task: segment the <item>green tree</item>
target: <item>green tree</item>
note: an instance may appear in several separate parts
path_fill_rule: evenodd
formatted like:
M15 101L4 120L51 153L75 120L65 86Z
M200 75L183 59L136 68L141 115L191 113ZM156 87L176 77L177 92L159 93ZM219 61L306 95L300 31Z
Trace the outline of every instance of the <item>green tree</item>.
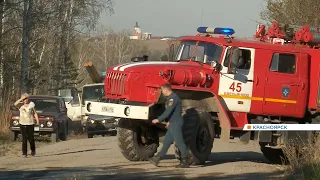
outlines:
M279 23L283 23L297 25L302 25L307 24L312 26L317 25L318 25L320 18L320 1L318 0L265 0L266 2L266 6L261 13L261 18L269 23L274 21L278 21Z

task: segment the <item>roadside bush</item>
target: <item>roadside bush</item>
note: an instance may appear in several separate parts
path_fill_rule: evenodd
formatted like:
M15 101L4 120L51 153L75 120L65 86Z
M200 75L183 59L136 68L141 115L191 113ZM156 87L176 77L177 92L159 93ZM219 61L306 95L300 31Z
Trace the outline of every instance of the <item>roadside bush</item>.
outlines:
M9 134L8 133L4 133L0 132L0 156L1 156L5 155L6 151L7 153L10 148Z
M296 179L315 180L319 180L320 178L320 136L316 137L310 135L310 136L306 142L300 147L298 147L294 145L290 145L284 148L284 153L287 157L289 162L289 164L287 168L287 171L289 179Z

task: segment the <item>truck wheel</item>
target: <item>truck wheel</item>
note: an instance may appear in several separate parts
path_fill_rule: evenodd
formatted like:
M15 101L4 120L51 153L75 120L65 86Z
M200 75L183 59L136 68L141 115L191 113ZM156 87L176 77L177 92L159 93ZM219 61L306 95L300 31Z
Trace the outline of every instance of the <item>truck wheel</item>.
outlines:
M16 141L18 136L18 133L13 131L11 131L10 134L10 141Z
M127 129L119 127L117 128L118 140L118 145L124 157L130 161L144 161L153 156L156 152L159 145L159 139L155 140L147 139L148 138L143 138L143 132L141 126L137 126L136 128L131 129Z
M184 140L189 150L188 159L190 164L199 165L204 164L210 155L213 145L215 133L214 128L214 124L210 114L205 112L198 111L194 109L189 109L191 110L187 110L184 116L184 124L183 128ZM175 147L176 158L180 160L180 153L179 148Z
M282 150L283 149L273 149L269 147L265 147L265 145L264 143L260 143L260 147L261 151L266 159L272 163L275 164L286 164L286 158Z

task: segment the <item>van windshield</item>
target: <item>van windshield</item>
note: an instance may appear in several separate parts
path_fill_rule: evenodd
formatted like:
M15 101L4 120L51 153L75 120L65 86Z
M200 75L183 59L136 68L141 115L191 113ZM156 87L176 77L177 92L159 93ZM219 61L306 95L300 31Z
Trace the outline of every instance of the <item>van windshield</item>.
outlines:
M104 97L104 85L97 85L95 86L89 86L83 87L83 96L82 98L83 103L84 105L85 101L92 101L96 102L100 100Z
M205 42L199 41L201 42L195 41L184 41L180 43L180 44L177 52L175 58L176 61L185 60L190 60L192 57L192 61L196 61L204 63L209 64L213 61L219 62L223 49L223 47L219 45L209 42Z

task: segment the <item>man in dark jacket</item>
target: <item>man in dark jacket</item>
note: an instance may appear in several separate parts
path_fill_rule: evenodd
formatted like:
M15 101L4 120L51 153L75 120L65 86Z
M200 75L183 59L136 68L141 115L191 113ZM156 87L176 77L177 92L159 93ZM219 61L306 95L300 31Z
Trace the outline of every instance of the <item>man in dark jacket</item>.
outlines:
M157 166L161 158L165 156L169 148L174 141L176 145L179 149L181 153L181 157L180 164L175 167L181 168L185 168L189 167L189 165L187 159L187 148L184 142L182 131L183 122L183 118L181 114L182 112L182 108L181 101L177 94L173 92L171 86L168 84L164 84L161 88L162 94L167 97L166 106L166 110L156 119L152 120L153 125L154 124L163 122L167 119L168 120L167 127L167 131L164 139L163 146L160 152L155 156L149 159L150 162L156 166Z

